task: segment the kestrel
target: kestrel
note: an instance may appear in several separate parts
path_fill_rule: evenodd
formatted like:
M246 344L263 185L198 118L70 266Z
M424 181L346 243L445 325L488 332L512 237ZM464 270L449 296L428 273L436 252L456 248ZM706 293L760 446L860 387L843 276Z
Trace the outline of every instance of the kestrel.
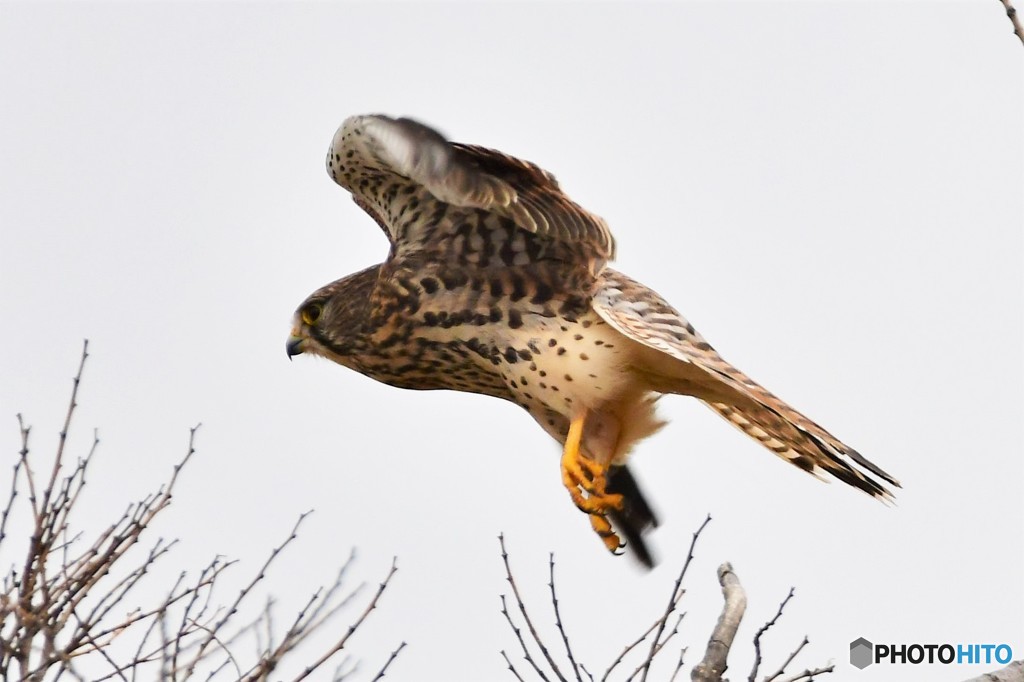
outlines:
M585 513L608 549L616 553L627 544L645 565L653 564L642 534L658 523L625 462L635 445L665 425L655 414L655 403L664 393L692 396L783 459L817 476L827 473L878 498L890 498L891 493L877 478L899 487L894 478L725 361L683 317L655 292L605 264L614 257L615 243L605 222L564 195L554 177L534 164L486 148L450 142L434 130L410 119L370 115L348 118L334 136L327 158L328 172L380 226L391 243L387 261L328 284L311 295L297 308L287 352L317 354L392 386L410 389L446 389L491 395L521 405L563 448L560 476L574 504Z

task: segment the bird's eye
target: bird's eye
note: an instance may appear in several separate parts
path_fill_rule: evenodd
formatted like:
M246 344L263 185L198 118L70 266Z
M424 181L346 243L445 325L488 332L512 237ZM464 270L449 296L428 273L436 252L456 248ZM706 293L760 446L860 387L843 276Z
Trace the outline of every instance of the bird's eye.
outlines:
M304 323L308 325L312 325L315 324L322 314L323 306L317 302L304 308L301 313L301 317Z

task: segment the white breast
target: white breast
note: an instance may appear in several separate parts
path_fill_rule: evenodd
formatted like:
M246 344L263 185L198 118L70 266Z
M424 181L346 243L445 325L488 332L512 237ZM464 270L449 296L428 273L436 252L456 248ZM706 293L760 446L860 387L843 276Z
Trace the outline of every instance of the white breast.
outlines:
M505 361L500 369L510 389L526 404L539 404L568 417L582 409L598 410L621 395L630 383L631 377L628 370L630 342L593 313L574 323L556 318L545 318L538 315L524 315L524 326L516 331L524 333L512 340L512 345L520 352L514 362Z

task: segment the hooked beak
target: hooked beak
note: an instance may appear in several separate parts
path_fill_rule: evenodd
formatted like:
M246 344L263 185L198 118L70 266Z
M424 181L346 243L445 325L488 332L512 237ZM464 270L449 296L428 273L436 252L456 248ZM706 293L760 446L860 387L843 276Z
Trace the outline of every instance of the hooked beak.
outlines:
M302 337L298 336L293 333L289 338L286 344L286 351L290 361L295 355L303 354L302 344L304 340Z

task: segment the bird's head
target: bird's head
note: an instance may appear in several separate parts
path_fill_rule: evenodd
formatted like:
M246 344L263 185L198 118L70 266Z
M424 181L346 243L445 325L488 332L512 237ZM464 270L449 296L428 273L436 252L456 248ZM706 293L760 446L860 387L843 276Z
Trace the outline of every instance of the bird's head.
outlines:
M286 345L289 358L305 353L322 356L344 365L349 365L349 358L360 351L365 344L363 333L370 306L370 297L380 269L378 265L348 276L324 286L309 296L297 309L293 318L292 330Z

